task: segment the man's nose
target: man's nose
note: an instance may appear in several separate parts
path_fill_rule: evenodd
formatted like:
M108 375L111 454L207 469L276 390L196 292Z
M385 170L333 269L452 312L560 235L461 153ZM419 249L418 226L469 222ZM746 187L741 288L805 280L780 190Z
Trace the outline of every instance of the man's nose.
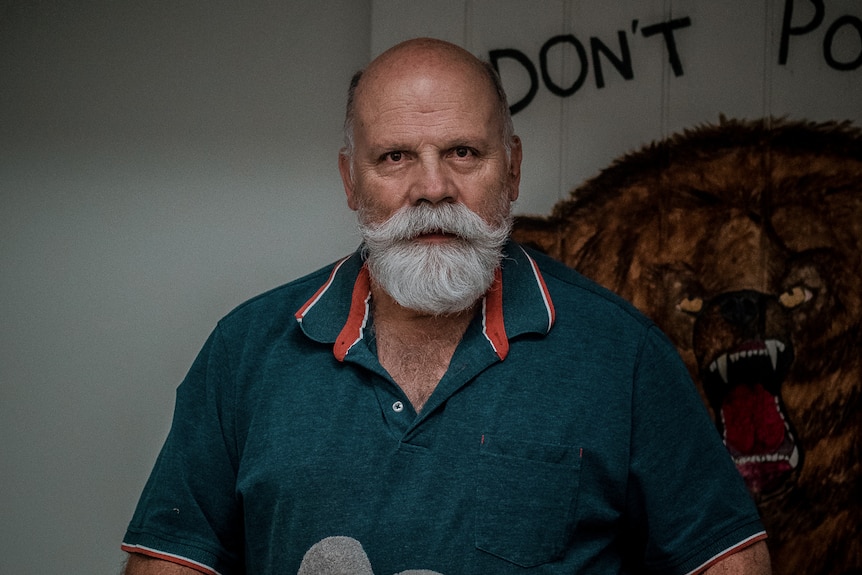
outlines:
M434 204L442 202L451 202L457 199L457 187L452 179L450 171L446 169L444 161L439 158L424 158L418 163L411 189L411 203L428 202Z

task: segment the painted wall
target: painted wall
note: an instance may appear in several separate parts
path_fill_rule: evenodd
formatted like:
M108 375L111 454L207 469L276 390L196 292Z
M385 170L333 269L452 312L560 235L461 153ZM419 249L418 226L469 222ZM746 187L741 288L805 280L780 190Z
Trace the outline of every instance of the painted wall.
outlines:
M819 19L814 0L725 0L718 2L691 0L600 1L576 0L544 0L536 3L513 0L449 0L433 3L405 3L394 0L374 0L371 49L375 54L397 41L414 36L430 35L456 42L487 59L495 50L515 49L529 60L528 66L509 56L497 61L511 104L520 101L530 91L529 66L535 67L538 88L532 102L514 117L515 127L525 143L522 191L516 210L521 213L546 214L558 199L627 151L699 123L717 122L720 114L748 120L770 115L821 121L847 118L862 124L862 6L856 0L825 0ZM607 53L625 62L631 77L627 78L615 67ZM547 81L543 79L541 52L547 44ZM782 38L787 41L786 55L782 64ZM582 85L575 85L583 72Z

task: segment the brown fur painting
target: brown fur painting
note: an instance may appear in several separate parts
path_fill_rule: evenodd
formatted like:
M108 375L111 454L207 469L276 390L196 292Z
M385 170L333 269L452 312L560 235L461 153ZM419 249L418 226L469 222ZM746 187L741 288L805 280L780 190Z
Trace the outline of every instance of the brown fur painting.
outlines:
M862 132L849 123L817 123L779 120L740 121L721 119L719 123L687 130L622 157L555 206L549 217L518 217L514 238L548 253L630 300L668 334L684 359L728 449L760 509L768 533L775 574L838 575L862 572L862 267Z

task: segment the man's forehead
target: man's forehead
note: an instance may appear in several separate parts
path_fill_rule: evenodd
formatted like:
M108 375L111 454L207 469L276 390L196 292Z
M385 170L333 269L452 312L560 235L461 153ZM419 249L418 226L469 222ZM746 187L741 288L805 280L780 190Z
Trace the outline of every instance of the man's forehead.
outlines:
M423 97L430 100L432 96L444 105L448 101L453 103L465 99L492 99L493 93L490 86L474 69L465 66L444 68L427 66L402 69L388 69L369 77L363 77L357 91L357 103L367 100L372 102L380 98Z
M484 149L496 144L500 138L500 126L494 107L464 100L450 106L428 103L424 106L416 105L402 105L375 100L365 111L361 106L357 109L356 137L367 146L386 149L408 149L421 142L441 147L471 146Z
M451 70L419 70L406 74L391 74L367 79L356 92L355 107L360 124L390 119L414 114L418 120L422 114L430 118L437 116L442 119L448 116L485 116L496 111L495 93L473 75Z

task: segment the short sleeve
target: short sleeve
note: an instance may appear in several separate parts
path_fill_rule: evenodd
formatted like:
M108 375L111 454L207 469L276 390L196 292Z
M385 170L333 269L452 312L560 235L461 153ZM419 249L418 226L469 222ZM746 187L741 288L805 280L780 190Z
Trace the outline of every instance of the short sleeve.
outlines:
M218 327L209 338L177 391L174 415L171 429L142 494L123 541L123 550L142 553L209 572L223 574L238 572L242 561L242 522L240 505L235 491L237 462L233 425L234 419L234 398L227 355Z
M672 344L654 327L647 332L636 369L633 396L632 444L628 498L632 522L643 547L638 551L644 564L654 573L682 574L696 572L700 567L753 541L765 537L757 510L698 394L685 366Z

